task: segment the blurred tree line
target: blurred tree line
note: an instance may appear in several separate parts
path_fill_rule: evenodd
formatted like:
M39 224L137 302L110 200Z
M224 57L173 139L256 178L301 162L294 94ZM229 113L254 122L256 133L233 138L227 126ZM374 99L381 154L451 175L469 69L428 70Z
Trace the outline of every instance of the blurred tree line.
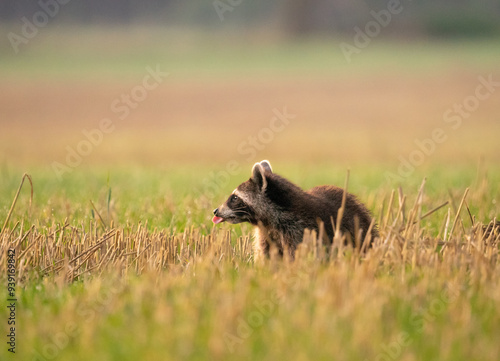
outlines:
M31 19L38 11L44 11L51 15L57 16L57 22L89 24L114 24L150 23L155 24L212 27L230 26L234 28L270 27L281 30L292 36L299 36L322 33L341 33L350 34L356 26L362 27L368 22L374 19L373 12L380 12L396 2L403 8L402 12L392 16L384 34L404 37L424 35L431 36L488 36L500 33L500 0L348 0L194 0L188 1L172 0L0 0L0 20L11 22L19 22L24 17Z

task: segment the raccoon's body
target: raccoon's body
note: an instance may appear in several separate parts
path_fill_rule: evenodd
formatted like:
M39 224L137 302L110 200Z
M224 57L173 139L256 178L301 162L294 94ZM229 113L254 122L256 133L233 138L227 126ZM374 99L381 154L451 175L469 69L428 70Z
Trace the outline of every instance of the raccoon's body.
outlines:
M338 211L341 206L344 192L341 188L333 186L321 186L305 191L291 182L273 172L269 162L263 161L254 165L251 178L240 185L233 192L226 202L214 211L213 223L219 223L226 221L234 224L244 222L248 222L256 226L254 245L255 258L268 255L272 244L276 246L281 255L287 250L292 257L298 245L303 239L305 229L319 231L319 224L323 222L326 235L331 243L334 236L334 229ZM372 218L366 207L351 194L347 193L345 207L340 229L345 234L351 239L355 239L356 229L362 230L361 239L362 241L370 227ZM378 233L375 226L372 226L371 237L377 237Z

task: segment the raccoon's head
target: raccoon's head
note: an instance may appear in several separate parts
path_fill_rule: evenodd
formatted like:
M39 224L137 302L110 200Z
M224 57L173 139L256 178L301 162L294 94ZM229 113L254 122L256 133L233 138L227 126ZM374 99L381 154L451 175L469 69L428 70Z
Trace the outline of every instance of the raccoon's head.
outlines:
M260 215L262 207L265 203L264 199L267 186L267 176L272 175L272 169L270 163L265 160L254 165L252 169L252 174L249 180L239 185L232 193L226 201L214 211L213 223L217 224L226 221L232 224L247 222L257 225L260 219Z

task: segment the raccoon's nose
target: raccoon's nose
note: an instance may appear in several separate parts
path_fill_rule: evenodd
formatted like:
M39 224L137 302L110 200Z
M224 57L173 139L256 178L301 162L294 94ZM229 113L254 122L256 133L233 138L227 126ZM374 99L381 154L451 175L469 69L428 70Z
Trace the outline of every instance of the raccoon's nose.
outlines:
M218 213L218 208L214 210L213 213L216 217Z

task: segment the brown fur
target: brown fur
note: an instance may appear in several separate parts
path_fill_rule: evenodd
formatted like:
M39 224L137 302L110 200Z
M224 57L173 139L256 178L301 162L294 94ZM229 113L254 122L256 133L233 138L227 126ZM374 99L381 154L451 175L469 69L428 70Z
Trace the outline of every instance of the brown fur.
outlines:
M323 222L327 238L331 242L334 236L334 230L339 208L341 207L344 191L340 188L333 186L319 186L306 191L280 176L273 173L269 162L263 161L254 165L251 178L240 185L223 205L214 211L214 214L231 223L249 222L256 226L254 249L256 258L268 255L272 244L276 246L281 255L286 251L293 257L298 244L302 242L305 229L319 231L318 223ZM347 193L345 207L340 229L351 241L355 239L355 233L358 229L362 231L361 240L363 240L370 226L372 219L369 211L354 195ZM371 233L372 238L378 237L377 227L373 227Z

